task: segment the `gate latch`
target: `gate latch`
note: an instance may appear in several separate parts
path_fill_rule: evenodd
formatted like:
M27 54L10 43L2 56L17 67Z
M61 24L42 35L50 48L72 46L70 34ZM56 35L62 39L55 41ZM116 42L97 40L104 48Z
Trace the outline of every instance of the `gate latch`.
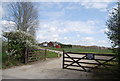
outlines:
M86 59L93 60L94 58L94 54L90 53L87 53L86 55Z

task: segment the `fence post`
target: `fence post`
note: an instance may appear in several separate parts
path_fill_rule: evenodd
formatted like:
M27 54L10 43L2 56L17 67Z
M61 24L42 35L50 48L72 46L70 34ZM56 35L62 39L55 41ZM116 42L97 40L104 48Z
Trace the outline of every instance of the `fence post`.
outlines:
M28 62L28 50L29 49L25 48L25 64L29 63Z
M45 61L46 59L46 52L47 50L45 48Z
M63 63L62 67L64 70L64 57L65 51L63 49Z

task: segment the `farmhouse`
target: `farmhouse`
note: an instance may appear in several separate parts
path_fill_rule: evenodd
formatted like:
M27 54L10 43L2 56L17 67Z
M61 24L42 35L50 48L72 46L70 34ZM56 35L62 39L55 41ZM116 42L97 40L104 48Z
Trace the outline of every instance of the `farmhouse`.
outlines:
M40 45L38 46L48 47L48 42L44 42L37 45Z
M61 43L55 42L49 41L51 42L44 42L39 44L39 46L46 47L53 47L60 48L62 46L58 45Z
M61 48L60 44L62 43L55 42L51 42L51 40L48 44L48 47L52 47Z

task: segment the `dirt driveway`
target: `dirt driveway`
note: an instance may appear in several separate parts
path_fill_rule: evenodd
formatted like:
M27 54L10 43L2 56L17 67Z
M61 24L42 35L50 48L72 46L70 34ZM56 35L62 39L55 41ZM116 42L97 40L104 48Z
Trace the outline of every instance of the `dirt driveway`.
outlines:
M4 79L91 79L92 74L85 72L76 71L70 70L62 69L62 57L57 58L48 59L45 61L37 61L37 62L30 65L18 66L17 67L3 70L2 77Z

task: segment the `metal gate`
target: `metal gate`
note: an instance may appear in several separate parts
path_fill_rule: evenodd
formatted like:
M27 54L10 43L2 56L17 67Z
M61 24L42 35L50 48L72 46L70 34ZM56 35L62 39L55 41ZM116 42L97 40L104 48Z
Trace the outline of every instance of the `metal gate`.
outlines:
M117 62L116 60L116 56L113 54L100 54L86 53L79 53L67 52L63 51L63 69L67 69L81 71L90 72L94 69L100 69L104 68L110 71L111 71L110 68L110 66L115 66Z

